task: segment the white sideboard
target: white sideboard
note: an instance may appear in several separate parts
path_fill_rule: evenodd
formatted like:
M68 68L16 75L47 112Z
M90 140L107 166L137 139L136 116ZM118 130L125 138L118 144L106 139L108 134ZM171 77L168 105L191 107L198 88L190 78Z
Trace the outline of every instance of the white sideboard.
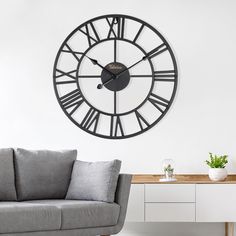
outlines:
M236 222L236 184L196 184L196 221L199 222Z
M233 236L233 222L236 222L236 176L229 176L228 181L218 183L209 181L207 176L199 175L185 175L177 176L177 182L173 183L160 183L158 175L137 175L133 177L126 221L129 222L231 222L226 224L226 235Z

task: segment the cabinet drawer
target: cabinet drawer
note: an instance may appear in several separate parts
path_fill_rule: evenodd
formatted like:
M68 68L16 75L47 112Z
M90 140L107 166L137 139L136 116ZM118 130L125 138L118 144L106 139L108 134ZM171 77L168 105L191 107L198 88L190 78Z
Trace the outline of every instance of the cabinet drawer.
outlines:
M148 222L194 222L195 220L195 203L145 203L145 221Z
M167 202L165 203L172 202L195 202L195 185L193 184L146 184L145 187L145 202Z

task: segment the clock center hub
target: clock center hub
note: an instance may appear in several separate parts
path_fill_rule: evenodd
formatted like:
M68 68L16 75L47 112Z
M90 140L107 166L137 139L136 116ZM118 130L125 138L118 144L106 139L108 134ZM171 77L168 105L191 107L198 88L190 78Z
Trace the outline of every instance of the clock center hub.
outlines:
M122 90L128 86L130 79L130 75L128 70L126 66L121 63L117 62L113 62L106 65L101 74L101 78L102 82L106 88L112 91L118 91ZM108 72L110 71L111 73Z

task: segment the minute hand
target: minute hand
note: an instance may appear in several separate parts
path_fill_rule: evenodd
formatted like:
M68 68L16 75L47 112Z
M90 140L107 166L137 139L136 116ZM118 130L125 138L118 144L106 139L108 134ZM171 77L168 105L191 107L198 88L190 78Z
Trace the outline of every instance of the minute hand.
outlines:
M116 78L115 74L114 76L110 77L107 81L101 84L99 84L98 83L97 88L100 89L105 85L109 83Z
M117 77L124 73L126 71L130 69L138 64L143 61L146 60L146 57L144 57L138 61L127 68L119 73L119 74L116 75Z
M105 85L109 83L113 80L117 78L126 71L133 67L142 61L146 59L146 57L143 57L143 58L127 68L119 73L120 74L115 75L115 77L113 76L105 82L101 84L98 84L97 88L100 89Z

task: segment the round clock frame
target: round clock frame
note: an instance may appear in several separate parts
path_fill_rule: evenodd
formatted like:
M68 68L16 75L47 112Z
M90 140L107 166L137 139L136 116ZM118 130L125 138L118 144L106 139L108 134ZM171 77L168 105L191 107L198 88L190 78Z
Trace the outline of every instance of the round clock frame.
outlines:
M53 81L55 93L58 101L62 109L68 118L77 126L83 130L93 135L104 138L113 139L122 139L136 136L148 130L158 123L165 115L169 109L174 99L176 93L178 81L178 72L176 60L173 52L169 44L159 31L144 21L131 16L118 14L111 14L97 17L87 21L79 26L69 34L62 44L56 56L53 71ZM81 63L84 59L90 60L96 66L101 67L101 74L94 76L90 76L90 78L100 78L100 83L95 86L99 89L108 89L114 93L114 111L111 113L101 110L93 106L86 98L82 92L80 86L80 76L79 71ZM149 92L143 101L137 106L127 112L117 113L117 93L126 88L131 81L133 77L143 77L151 78L151 84ZM127 66L121 62L116 61L117 57L117 42L120 41L130 43L143 53L143 57L138 61L130 66ZM110 41L114 42L114 60L106 65L103 65L95 59L88 56L88 52L97 45L106 41ZM162 43L150 51L146 51L137 42L144 28L148 28L158 36ZM166 50L169 54L172 61L172 68L168 70L155 71L152 59L165 52ZM88 39L88 48L83 52L79 52L73 49L69 44L69 40L77 33L83 34ZM138 124L138 128L137 132L126 134L122 124L122 116L134 113ZM152 92L156 81L173 84L172 92L170 98L166 99ZM71 71L63 71L58 68L60 57L63 53L71 55L77 62L77 68ZM138 111L146 102L150 102L161 114L151 123ZM147 61L150 65L151 75L131 75L129 70L143 61ZM128 39L125 35L125 22L129 20L137 22L140 26L134 38ZM99 124L99 119L100 115L110 116L109 132L105 135L96 131ZM109 29L105 38L100 38L99 34L96 30L94 22L101 20L106 21ZM87 104L89 108L84 117L80 122L73 118L73 114L83 103ZM57 87L69 84L76 84L77 88L68 92L61 97ZM67 80L58 80L64 76Z

